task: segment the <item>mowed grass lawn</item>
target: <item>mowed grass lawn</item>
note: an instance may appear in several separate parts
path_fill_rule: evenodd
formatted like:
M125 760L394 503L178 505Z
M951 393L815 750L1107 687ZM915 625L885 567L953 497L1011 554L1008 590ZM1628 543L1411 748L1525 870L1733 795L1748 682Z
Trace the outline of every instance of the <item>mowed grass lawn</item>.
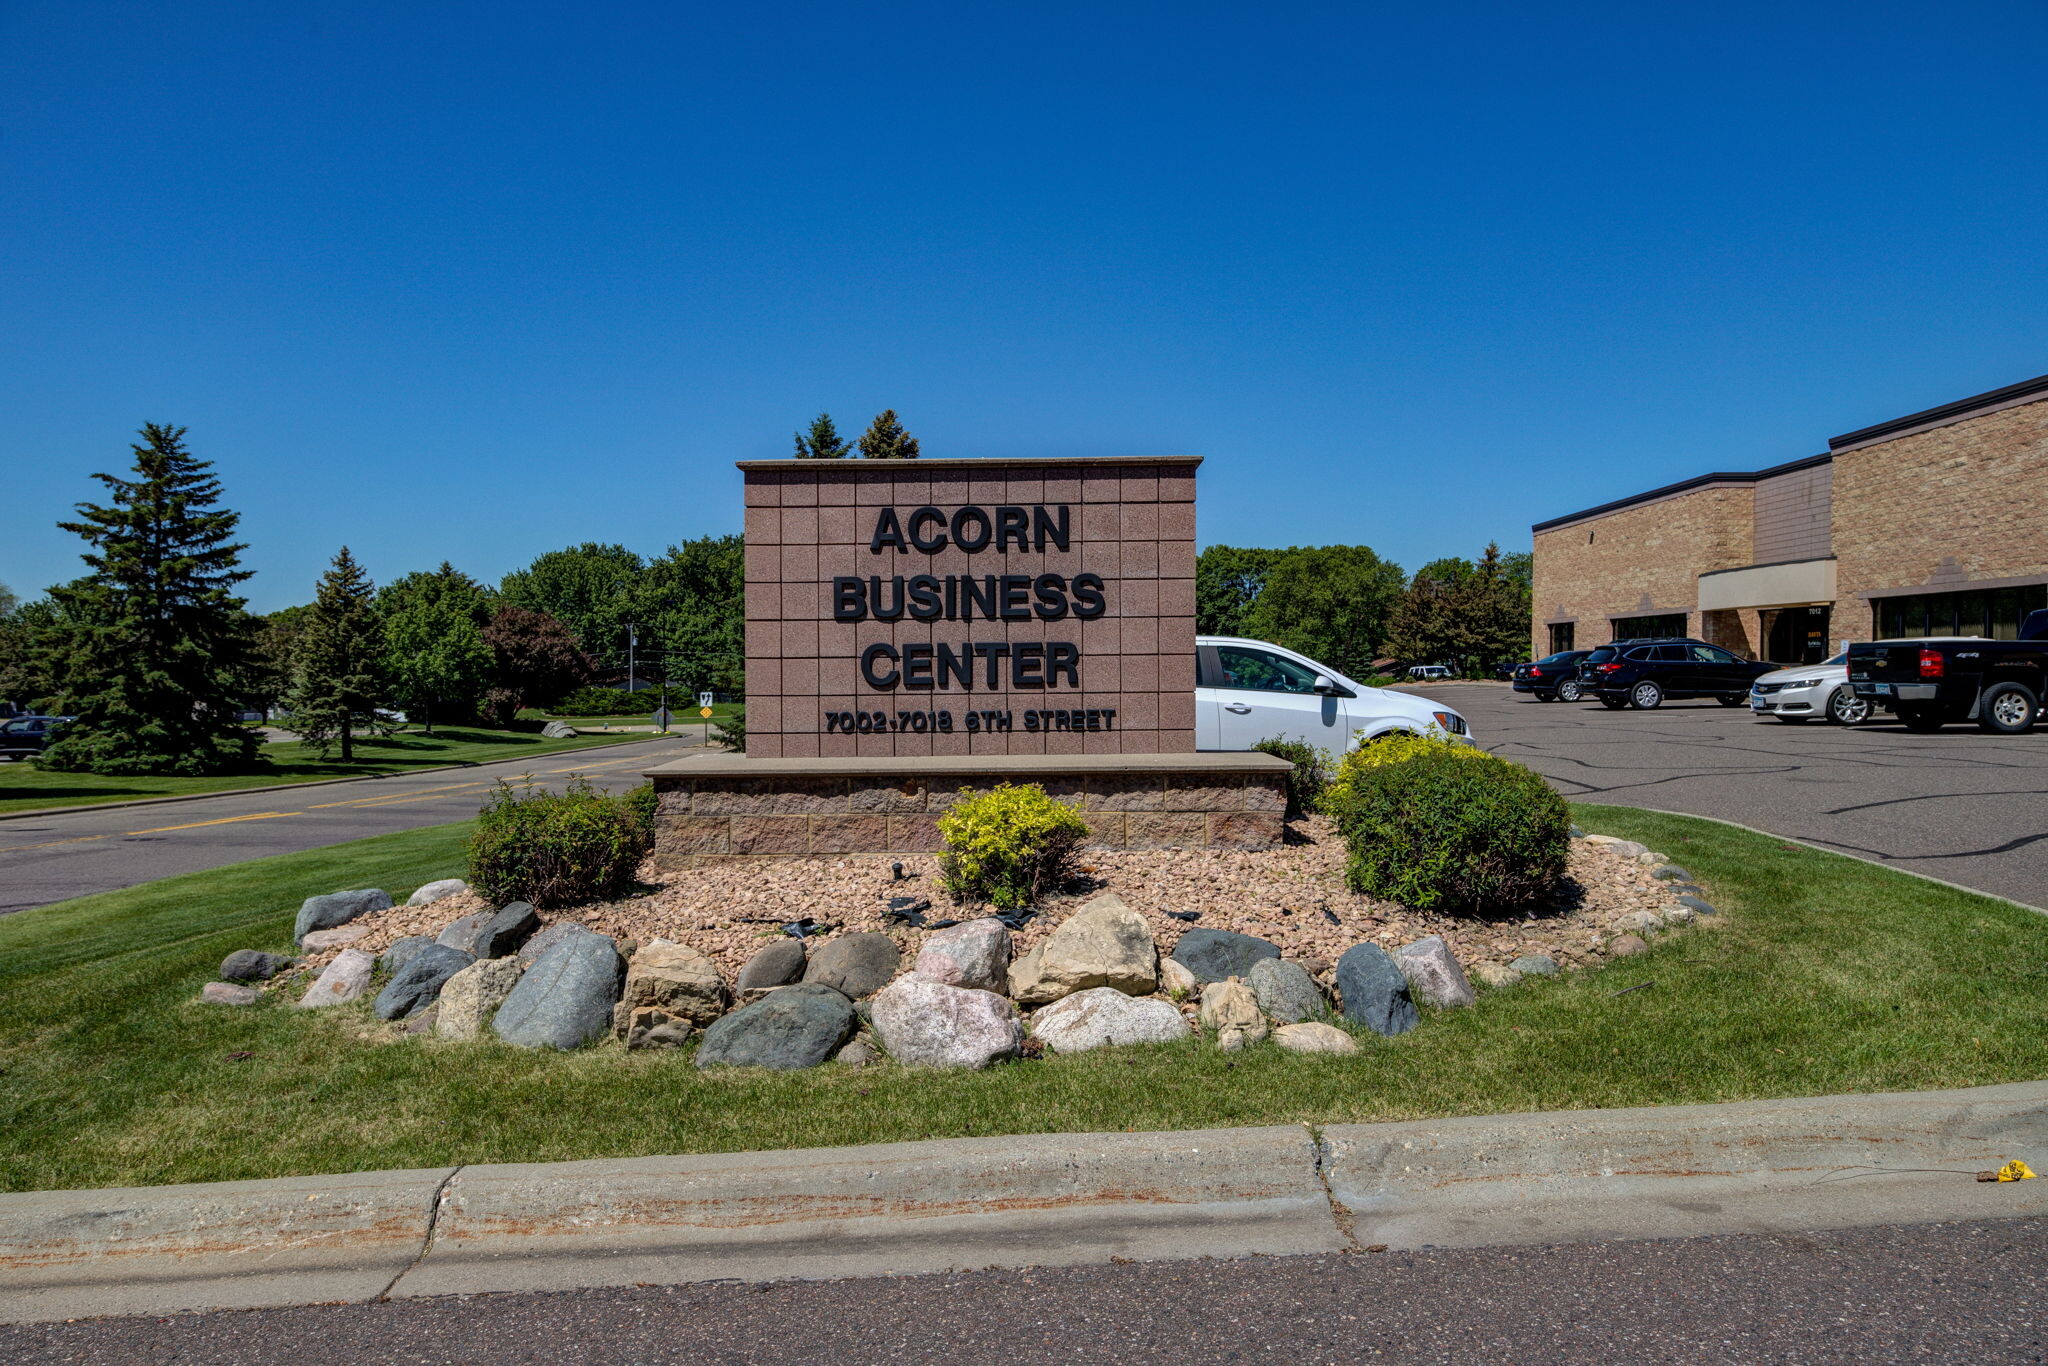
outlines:
M1717 927L1670 934L1648 954L1592 971L1485 993L1473 1009L1428 1014L1419 1030L1395 1041L1367 1036L1357 1058L1299 1057L1268 1045L1232 1056L1198 1043L1104 1050L966 1074L828 1067L796 1074L696 1071L687 1053L625 1052L614 1043L569 1055L397 1036L371 1020L366 1003L305 1013L278 999L247 1009L200 1006L195 995L231 949L284 947L299 899L342 887L381 886L401 898L422 881L460 873L467 826L437 827L246 864L60 904L0 920L0 1186L11 1190L197 1181L450 1164L815 1146L1031 1131L1089 1131L1342 1121L1965 1086L2040 1077L2048 1012L2048 916L1726 826L1617 808L1577 807L1586 828L1645 841L1690 866L1726 911Z
M616 742L616 737L586 736L554 741L533 733L467 727L438 727L431 737L412 730L386 737L362 737L356 741L357 758L349 763L320 759L299 741L274 742L261 747L270 767L258 773L201 777L115 776L43 771L31 761L0 762L0 812L168 796L187 796L333 778L380 775L448 765L516 759Z

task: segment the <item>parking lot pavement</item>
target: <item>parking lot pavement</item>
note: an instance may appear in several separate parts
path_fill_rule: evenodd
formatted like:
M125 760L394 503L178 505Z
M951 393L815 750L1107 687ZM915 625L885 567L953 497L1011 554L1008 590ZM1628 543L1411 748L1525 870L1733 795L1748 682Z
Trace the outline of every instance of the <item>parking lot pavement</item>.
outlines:
M1495 684L1451 684L1403 690L1436 697L1464 713L1483 747L1537 769L1571 799L1658 808L1739 822L2041 907L2048 907L2048 727L2024 737L1993 736L1961 723L1931 735L1912 734L1888 718L1855 729L1814 722L1793 726L1709 701L1668 703L1655 711L1610 711L1597 703L1543 703Z
M0 822L0 915L176 874L326 846L373 835L470 819L500 778L516 784L527 774L540 786L554 788L580 774L602 790L622 791L640 783L643 771L701 747L694 736L677 736L484 764L305 787L256 791L113 809L86 807Z

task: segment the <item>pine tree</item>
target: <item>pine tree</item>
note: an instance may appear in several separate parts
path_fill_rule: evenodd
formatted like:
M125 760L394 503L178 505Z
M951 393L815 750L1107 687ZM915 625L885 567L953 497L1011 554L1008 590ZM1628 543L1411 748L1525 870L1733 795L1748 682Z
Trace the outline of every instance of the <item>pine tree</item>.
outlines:
M847 457L853 448L851 444L841 439L829 414L821 412L810 425L808 431L795 433L795 459L842 459Z
M45 768L106 774L214 775L255 766L258 736L238 721L238 684L246 675L250 650L249 619L234 588L251 576L239 566L243 545L230 540L240 515L217 506L222 490L209 462L195 459L182 444L185 429L147 423L134 450L134 478L94 474L113 494L108 504L77 504L81 520L57 525L84 538L91 548L81 556L93 574L51 590L50 599L65 630L45 642L60 705L73 719L40 759Z
M916 459L919 455L919 442L901 426L894 409L887 409L874 418L870 426L859 439L858 444L862 457L868 459Z
M354 730L383 700L383 632L373 606L373 585L344 545L318 583L315 601L305 615L294 648L294 684L288 700L290 728L321 757L336 749L342 762L352 762Z
M490 618L490 605L482 586L444 561L436 572L409 574L389 585L378 595L378 614L384 630L385 669L395 699L423 722L424 733L431 735L434 716L473 716L480 703L493 659L482 630Z
M1501 664L1521 657L1530 636L1528 600L1503 564L1497 544L1489 543L1475 570L1449 592L1445 612L1450 652L1467 672L1485 674Z

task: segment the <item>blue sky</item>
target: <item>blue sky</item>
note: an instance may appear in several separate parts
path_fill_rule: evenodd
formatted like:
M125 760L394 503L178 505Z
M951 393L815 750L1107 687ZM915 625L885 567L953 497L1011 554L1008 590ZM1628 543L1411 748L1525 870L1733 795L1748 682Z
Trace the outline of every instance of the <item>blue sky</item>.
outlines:
M737 459L787 455L792 429L825 408L850 432L893 405L932 456L1202 453L1201 540L1251 544L1366 542L1411 568L1436 555L1527 544L1529 522L1712 468L1754 468L1813 453L1833 434L2048 371L2048 7L2040 3L1649 6L1182 5L123 5L17 0L0 8L0 459L7 475L0 580L26 594L77 572L75 540L53 529L145 419L185 424L243 512L257 609L295 603L344 540L381 580L446 559L490 580L546 549L591 538L643 549L739 527Z

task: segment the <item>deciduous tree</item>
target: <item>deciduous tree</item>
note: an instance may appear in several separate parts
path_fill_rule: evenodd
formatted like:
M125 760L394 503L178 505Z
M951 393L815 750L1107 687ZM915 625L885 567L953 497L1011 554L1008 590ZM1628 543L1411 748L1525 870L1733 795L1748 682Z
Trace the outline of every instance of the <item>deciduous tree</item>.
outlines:
M1246 618L1246 634L1287 646L1357 678L1367 678L1386 634L1388 617L1404 583L1401 568L1362 545L1290 548L1274 562Z
M490 603L483 587L445 561L436 571L407 574L381 590L376 601L384 632L385 670L394 698L431 733L436 712L447 718L474 716L488 682L493 657L482 632L490 619Z
M1199 635L1244 636L1250 610L1264 586L1273 565L1288 552L1284 550L1211 545L1199 554L1196 565L1196 628Z
M509 728L523 707L548 705L587 682L595 671L568 625L545 613L500 602L484 630L484 640L492 656L490 683L484 699L485 714L496 725Z
M570 626L586 653L606 664L625 661L628 624L638 621L641 612L640 579L646 565L639 554L619 544L586 543L538 556L527 569L506 575L499 588L501 599L512 605L547 614Z

